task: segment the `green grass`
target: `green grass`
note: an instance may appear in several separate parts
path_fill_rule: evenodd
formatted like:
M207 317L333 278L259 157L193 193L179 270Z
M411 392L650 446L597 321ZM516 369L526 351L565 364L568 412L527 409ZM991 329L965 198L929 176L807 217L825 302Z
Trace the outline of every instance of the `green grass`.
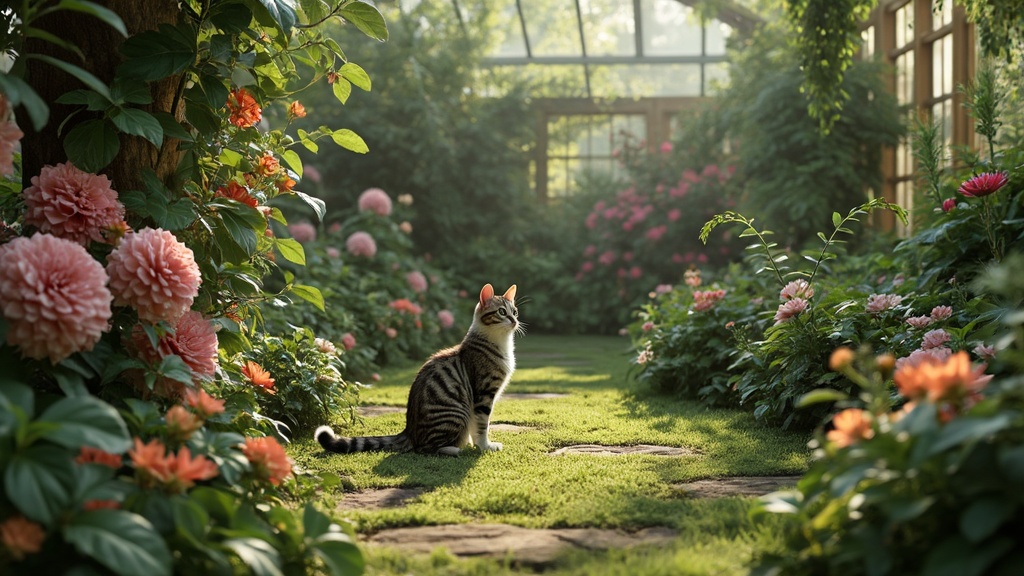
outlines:
M650 526L670 526L681 533L673 547L572 555L565 560L558 574L696 574L741 572L754 547L775 547L775 519L762 526L747 518L748 499L699 500L685 497L673 484L707 477L799 473L808 463L807 436L759 426L748 413L707 409L695 403L651 394L631 383L628 377L629 359L626 339L603 337L528 336L517 343L518 369L506 392L557 392L569 396L535 400L501 399L495 407L491 422L533 427L525 432L492 432L491 438L504 443L504 451L484 454L468 448L459 458L383 453L326 456L312 438L299 438L290 451L300 468L340 475L347 490L394 486L426 488L426 493L408 506L386 510L338 512L364 534L391 527L468 522L505 523L534 528L557 527L595 527L633 529ZM506 570L499 561L455 560L442 553L419 557L375 549L368 552L372 574L494 574ZM695 455L673 458L640 455L609 457L586 455L552 456L548 453L564 445L579 444L654 444L690 448ZM419 366L409 366L385 371L380 382L362 393L363 403L404 406L409 384ZM335 428L347 435L393 434L404 428L404 414L390 414ZM337 488L322 495L330 508L345 496Z

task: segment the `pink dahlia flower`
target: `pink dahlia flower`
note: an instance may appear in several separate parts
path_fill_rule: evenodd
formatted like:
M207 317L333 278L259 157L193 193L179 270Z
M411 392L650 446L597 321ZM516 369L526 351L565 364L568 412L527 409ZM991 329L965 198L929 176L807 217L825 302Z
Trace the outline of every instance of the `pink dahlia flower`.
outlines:
M428 283L426 278L422 272L418 271L412 271L406 274L405 278L408 285L414 292L419 293L426 291L428 288Z
M944 330L940 329L936 329L928 332L924 335L921 347L922 349L927 350L942 347L951 340L951 336Z
M107 276L101 264L90 256L83 247L69 240L46 234L35 233L31 238L17 238L0 247L0 312L8 324L7 343L18 348L25 357L37 359L48 358L54 365L76 352L91 349L107 329L111 313L111 294L107 287Z
M147 228L127 235L119 246L108 257L107 271L110 277L110 287L115 299L115 305L129 305L137 311L140 319L152 323L166 321L173 324L189 310L196 295L201 281L201 276L192 251L174 237L170 232L160 229Z
M897 371L905 367L912 367L937 360L944 360L952 355L951 349L944 347L939 347L928 349L919 349L914 351L908 356L903 358L897 359L895 366Z
M1008 183L1008 175L1004 172L991 172L979 174L962 183L958 190L960 194L970 197L982 197L990 195L996 192Z
M939 321L947 319L951 316L953 311L950 306L937 306L932 309L931 314L931 318L936 321Z
M344 333L341 338L341 342L345 350L350 350L354 348L357 343L356 339L353 334L349 333Z
M990 360L995 358L996 351L994 347L983 344L978 344L972 350L976 355L985 360Z
M779 306L777 311L774 317L775 325L781 324L787 322L801 313L807 308L807 300L798 297L794 297Z
M788 283L780 292L780 298L785 301L799 298L809 299L813 297L814 290L805 279L798 279Z
M383 216L389 216L392 210L392 202L388 194L379 188L369 188L362 193L358 199L358 207L360 211L371 211Z
M169 333L160 339L156 350L154 350L141 326L137 325L133 331L132 338L141 358L150 363L157 362L163 358L173 354L179 356L192 371L194 381L209 380L214 376L218 363L218 342L214 325L200 313L196 311L188 311L175 323L173 333ZM161 397L182 398L186 387L179 382L163 379L154 388L154 393Z
M866 307L866 311L871 314L878 314L882 312L893 308L899 305L902 301L902 296L891 294L873 294L869 296Z
M440 310L437 314L438 320L442 328L446 329L451 328L454 324L454 317L451 311L447 310Z
M348 252L355 256L361 256L371 258L376 254L377 248L376 244L372 236L366 232L358 231L350 235L346 241L346 248Z
M289 225L288 228L289 232L293 239L303 244L313 242L317 239L317 230L310 222L300 222Z
M917 317L913 317L907 318L906 323L912 327L918 329L922 329L928 326L932 323L932 318L929 316L919 316Z
M43 167L39 175L31 178L31 185L22 192L27 209L24 219L25 224L37 227L39 231L87 245L92 241L103 242L103 230L122 224L124 220L125 210L107 177L83 172L70 163Z

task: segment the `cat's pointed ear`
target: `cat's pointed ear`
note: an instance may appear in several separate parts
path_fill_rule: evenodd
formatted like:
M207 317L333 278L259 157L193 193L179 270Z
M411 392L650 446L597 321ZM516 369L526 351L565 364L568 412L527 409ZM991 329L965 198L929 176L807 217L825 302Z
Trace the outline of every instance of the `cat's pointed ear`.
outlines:
M504 299L509 301L513 303L515 298L517 286L513 284L505 293L503 296Z
M494 290L491 284L488 283L483 286L480 293L480 304L485 305L494 295Z

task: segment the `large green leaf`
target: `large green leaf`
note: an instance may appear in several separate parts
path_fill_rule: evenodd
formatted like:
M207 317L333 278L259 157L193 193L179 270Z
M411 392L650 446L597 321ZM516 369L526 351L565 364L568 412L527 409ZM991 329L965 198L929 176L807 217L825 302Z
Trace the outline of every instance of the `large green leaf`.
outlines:
M296 12L294 0L249 0L248 4L253 8L257 16L261 16L260 12L263 11L269 16L282 32L288 35L294 27L296 23Z
M343 7L339 12L342 17L368 36L381 41L386 41L389 36L387 27L384 19L380 12L373 6L361 1L357 1Z
M120 145L117 132L109 122L95 119L86 121L72 129L64 139L64 149L69 159L78 167L87 172L97 173L110 164L119 151Z
M80 396L72 398L64 398L51 405L40 416L39 420L56 423L59 427L45 435L47 439L63 446L74 449L85 445L95 447L111 453L123 453L131 447L131 441L127 428L118 411L108 404L93 396Z
M325 311L325 304L323 296L319 289L313 286L298 284L293 284L290 291L300 298L314 305L321 311Z
M169 576L172 572L172 558L164 541L149 522L141 516L122 510L97 510L80 514L72 518L64 528L64 539L73 545L79 553L91 557L114 573L124 576Z
M294 193L317 214L318 219L322 220L326 214L326 205L324 201L318 198L309 195L295 189Z
M233 538L223 543L237 554L255 576L283 576L280 567L280 557L276 549L267 542L256 538Z
M127 60L119 68L119 73L145 80L156 80L182 72L194 63L197 57L195 33L189 28L161 24L158 31L147 31L139 33L125 41L120 50Z
M251 256L255 253L257 245L257 232L261 233L266 224L265 218L255 209L236 202L220 201L211 205L216 207L223 223L223 227L238 246L244 251L247 256Z
M331 136L334 142L340 146L354 152L363 154L367 153L369 149L364 140L357 134L351 130L347 129L342 129L333 132Z
M306 262L303 246L295 240L290 238L278 238L275 242L277 249L285 259L296 264L305 266Z
M110 115L110 119L117 128L123 132L144 138L158 148L162 145L164 135L162 126L156 118L147 112L136 108L120 108Z
M317 538L313 545L315 552L323 561L333 576L344 576L363 573L365 566L365 561L360 550L348 535L338 532L333 532Z
M96 3L83 0L61 0L55 8L80 12L94 16L115 29L124 37L128 36L126 28L122 20L118 14L107 8Z
M70 502L74 475L70 454L64 449L49 445L36 445L17 451L7 464L4 476L4 486L7 498L27 517L47 525L52 524Z
M41 130L47 123L49 118L49 108L44 100L35 92L33 88L20 78L6 74L0 74L0 89L7 97L9 102L15 106L20 105L24 107L32 123L33 128L37 131Z
M349 61L343 65L339 70L340 75L344 78L348 80L354 85L365 91L370 91L372 84L369 75L358 65Z

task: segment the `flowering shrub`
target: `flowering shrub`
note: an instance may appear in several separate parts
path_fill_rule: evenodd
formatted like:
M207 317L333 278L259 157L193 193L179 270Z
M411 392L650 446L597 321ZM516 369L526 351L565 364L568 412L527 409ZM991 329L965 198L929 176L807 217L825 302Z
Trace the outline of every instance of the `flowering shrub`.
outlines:
M1019 442L1022 432L1019 378L992 381L963 351L940 359L930 356L894 369L892 355L877 356L841 348L832 355L832 367L860 384L861 393L855 405L833 416L833 429L816 437L816 461L794 491L764 496L754 512L792 514L796 521L788 535L788 552L761 556L762 569L776 569L788 574L882 574L927 573L990 574L1013 572L1020 566L1014 545L1021 530L1024 499L1014 487L1024 480L1024 455ZM1004 317L1012 332L1002 341L1014 343L1005 353L1006 360L1021 365L1021 314ZM894 379L900 405L894 412L887 381ZM1020 297L1022 286L1002 282L1000 289Z

